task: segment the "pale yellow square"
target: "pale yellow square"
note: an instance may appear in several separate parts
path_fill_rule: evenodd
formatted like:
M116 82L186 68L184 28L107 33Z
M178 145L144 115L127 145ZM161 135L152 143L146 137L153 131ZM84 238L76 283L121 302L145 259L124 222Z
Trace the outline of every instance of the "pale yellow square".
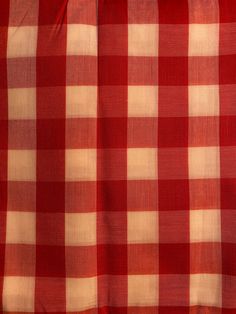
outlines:
M221 219L220 210L214 209L209 209L211 210L204 209L206 210L191 210L190 213L190 241L193 242L220 242L221 240Z
M219 274L215 274L201 273L199 274L191 274L190 277L190 305L207 306L217 307L221 307L222 303L221 299L222 283L221 275Z
M97 115L97 87L95 86L67 86L66 89L66 113L67 117L71 118L82 117L96 117Z
M156 211L132 211L128 212L128 243L157 243L158 241L158 215Z
M154 148L129 148L128 151L128 179L156 179L157 177L157 150Z
M68 24L67 27L67 55L89 55L96 56L97 54L97 31L96 26L83 24Z
M194 86L189 86L189 115L192 116L215 116L219 115L219 86L217 85L198 85Z
M96 149L67 149L66 152L66 180L69 181L95 181L96 179Z
M2 306L4 310L4 313L13 312L34 312L35 279L34 277L4 276L3 287Z
M191 179L198 179L219 178L220 176L220 166L219 147L190 147L188 150L189 173L190 180Z
M128 89L128 116L133 117L155 117L157 116L158 108L158 87L156 86L129 86Z
M193 23L195 24L189 24L189 56L218 56L219 54L219 24L197 24Z
M16 27L8 27L8 34L7 53L7 57L9 58L28 57L32 57L36 56L37 36L37 26L18 26Z
M36 117L36 89L34 88L12 88L8 89L8 118L11 119L35 119Z
M128 55L131 56L158 56L158 36L159 32L158 28L158 24L129 24L128 27Z
M96 213L66 213L65 218L65 239L66 245L81 245L79 246L88 245L95 245L96 243Z
M97 277L92 277L88 278L67 278L66 281L66 310L69 311L83 311L89 309L98 307L97 306Z
M25 244L35 244L36 242L36 214L32 212L24 212L8 211L7 214L6 238L6 243Z
M158 276L156 275L129 275L128 278L128 305L131 306L154 306L158 305Z
M35 181L36 179L36 151L34 150L8 150L8 180L11 181Z

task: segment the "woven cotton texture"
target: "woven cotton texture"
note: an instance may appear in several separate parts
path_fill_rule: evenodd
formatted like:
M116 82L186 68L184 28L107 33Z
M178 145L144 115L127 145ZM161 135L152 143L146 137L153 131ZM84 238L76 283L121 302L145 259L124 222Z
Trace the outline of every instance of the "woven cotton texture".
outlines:
M0 313L104 314L236 314L236 0L8 0L0 1L0 279Z

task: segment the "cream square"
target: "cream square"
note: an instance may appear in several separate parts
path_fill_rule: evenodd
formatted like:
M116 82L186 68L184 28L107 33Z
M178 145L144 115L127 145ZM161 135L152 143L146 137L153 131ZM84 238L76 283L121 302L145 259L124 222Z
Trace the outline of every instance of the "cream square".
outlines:
M148 180L157 178L157 150L154 148L129 148L128 151L128 179L146 179Z
M67 278L66 281L66 310L69 311L83 311L89 309L98 307L97 306L97 277L92 277L88 278Z
M189 86L189 115L192 116L215 116L219 115L219 86L217 85L198 85L194 86Z
M128 305L131 306L157 306L158 304L158 293L159 295L158 288L158 276L156 275L129 275L128 278Z
M8 89L8 118L11 119L35 119L36 117L36 89L34 88L12 88Z
M156 86L129 86L128 89L128 116L131 117L155 117L157 116L158 108L158 87Z
M190 241L193 242L220 242L221 240L221 219L220 210L217 210L211 209L209 210L190 210Z
M156 211L131 211L133 212L128 212L128 243L157 243L158 241L158 215Z
M219 147L190 147L188 150L189 173L189 178L192 179L198 179L219 178L220 176L220 166Z
M8 180L11 181L35 181L36 179L36 151L34 150L8 150Z
M67 117L71 118L82 117L96 117L97 115L97 87L95 86L67 86L66 89L66 113Z
M35 278L33 277L6 276L5 276L3 283L3 287L2 306L4 310L4 313L13 312L34 312L34 308L35 286Z
M95 181L96 179L96 149L67 149L66 152L66 180L69 181Z
M158 28L158 24L129 24L128 27L128 55L131 56L158 56L158 36L159 32Z
M7 56L8 58L27 57L32 57L36 56L37 36L37 26L18 26L16 27L9 27L8 30Z
M202 273L198 274L191 274L190 277L190 305L195 306L193 305L204 306L221 307L222 303L221 299L222 283L222 279L220 274L215 274Z
M36 214L32 212L24 212L8 211L7 214L7 218L6 239L6 243L25 244L35 244L36 242Z
M66 213L65 218L65 241L66 245L72 245L70 246L78 245L82 246L86 245L95 245L96 243L96 213Z
M67 27L67 55L89 55L96 56L97 54L97 31L96 26L83 24L68 24Z
M193 24L189 24L189 56L218 56L219 52L219 24L199 24L191 23Z

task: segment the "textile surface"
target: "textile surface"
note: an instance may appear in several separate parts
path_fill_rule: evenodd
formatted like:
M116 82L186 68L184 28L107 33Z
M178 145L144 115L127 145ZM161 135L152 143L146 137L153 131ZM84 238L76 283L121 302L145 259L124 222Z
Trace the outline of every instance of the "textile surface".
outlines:
M0 4L0 288L2 313L158 314L232 314L236 312L236 0L4 0Z

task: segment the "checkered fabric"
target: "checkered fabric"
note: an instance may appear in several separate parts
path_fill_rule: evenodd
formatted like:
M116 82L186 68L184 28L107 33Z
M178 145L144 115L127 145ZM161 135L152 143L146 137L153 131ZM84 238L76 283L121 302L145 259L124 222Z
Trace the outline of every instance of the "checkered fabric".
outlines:
M116 314L236 314L236 0L1 0L0 5L0 277L1 313Z

